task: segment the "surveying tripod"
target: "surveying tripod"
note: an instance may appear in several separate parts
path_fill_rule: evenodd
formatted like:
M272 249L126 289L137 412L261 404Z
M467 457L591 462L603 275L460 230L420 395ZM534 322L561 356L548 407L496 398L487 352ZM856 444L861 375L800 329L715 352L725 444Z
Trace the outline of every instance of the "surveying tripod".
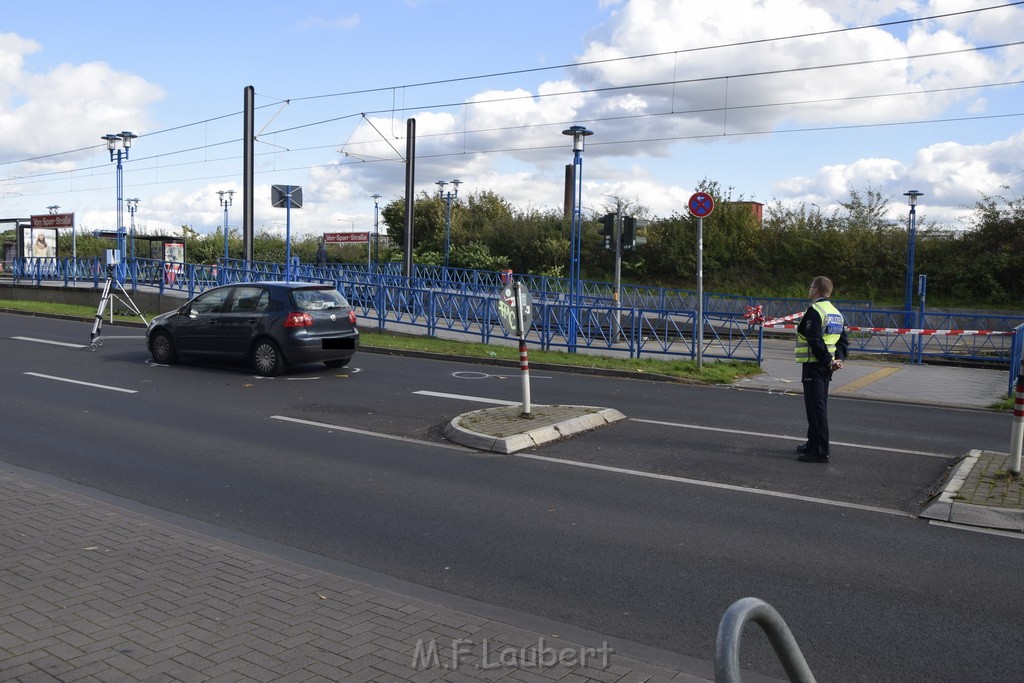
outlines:
M91 350L95 352L103 343L101 332L104 312L109 304L110 310L111 322L113 322L114 307L112 299L120 302L141 318L144 324L148 324L144 316L118 280L111 269L106 279L90 336ZM122 298L113 290L114 285L124 297Z

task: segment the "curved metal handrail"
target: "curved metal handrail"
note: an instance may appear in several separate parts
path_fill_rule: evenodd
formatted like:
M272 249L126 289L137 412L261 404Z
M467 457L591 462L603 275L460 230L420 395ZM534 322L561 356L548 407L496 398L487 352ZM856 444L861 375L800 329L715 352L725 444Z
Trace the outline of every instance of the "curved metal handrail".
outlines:
M814 683L815 679L792 633L779 613L767 603L757 598L747 597L733 603L722 618L716 640L715 683L741 683L739 653L742 634L747 624L752 621L758 624L764 631L791 681L803 683Z

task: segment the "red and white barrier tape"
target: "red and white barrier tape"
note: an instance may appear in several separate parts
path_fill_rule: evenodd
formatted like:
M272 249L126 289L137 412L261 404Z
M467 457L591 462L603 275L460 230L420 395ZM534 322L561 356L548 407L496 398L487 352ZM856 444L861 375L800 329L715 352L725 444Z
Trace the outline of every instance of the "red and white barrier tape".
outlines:
M893 328L848 326L846 330L854 332L867 332L887 334L916 334L924 336L989 336L1014 335L1013 331L949 329L905 328ZM746 316L750 325L759 325L764 328L781 329L796 329L798 324L786 324L790 321L799 319L803 316L803 312L769 320L764 320L761 306L748 307L746 309Z
M946 330L915 328L891 328L847 326L847 330L853 332L866 332L890 334L916 334L924 336L990 336L1013 335L1013 331L974 330L958 329L950 329ZM763 328L788 329L796 329L799 325L791 324L763 324Z

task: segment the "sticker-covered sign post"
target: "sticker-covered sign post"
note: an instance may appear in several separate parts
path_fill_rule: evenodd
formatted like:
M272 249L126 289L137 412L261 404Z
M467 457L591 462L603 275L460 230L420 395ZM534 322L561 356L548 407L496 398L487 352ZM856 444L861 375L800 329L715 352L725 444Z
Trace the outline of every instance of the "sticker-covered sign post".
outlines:
M498 303L500 323L507 333L515 334L519 339L519 346L520 366L522 379L523 401L522 418L532 418L531 411L528 356L525 337L532 323L532 298L529 292L523 284L518 280L505 286Z
M714 200L710 195L704 192L696 192L689 198L688 207L692 215L697 218L697 309L694 324L693 342L695 350L698 370L702 369L702 357L704 341L703 279L703 218L711 214L714 208Z

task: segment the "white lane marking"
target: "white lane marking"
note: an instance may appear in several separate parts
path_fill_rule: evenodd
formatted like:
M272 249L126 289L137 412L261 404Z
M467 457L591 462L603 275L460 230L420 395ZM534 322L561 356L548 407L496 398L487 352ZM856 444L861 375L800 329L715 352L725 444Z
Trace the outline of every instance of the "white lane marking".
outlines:
M740 435L789 440L804 442L806 437L795 437L791 436L724 428L711 427L700 425L643 419L639 418L628 418L632 421L650 424L688 429L728 433ZM930 452L870 445L836 441L831 441L831 445L836 445L869 450L875 450L895 453L925 456L946 459L957 457L953 455Z
M548 457L525 453L511 453L511 457L521 458L576 467L657 480L703 487L812 503L911 518L916 516L904 511L839 501L755 488L640 471L616 467Z
M451 373L453 377L461 379L478 380L493 378L505 380L504 379L520 377L522 373L496 374L474 371L458 371ZM552 377L540 375L533 373L530 379L552 379Z
M522 401L511 401L455 394L429 391L425 390L420 390L412 393L419 395L443 398L447 398L466 401L502 405L520 405Z
M804 437L797 437L734 429L712 427L700 425L636 418L627 418L632 421L663 426L726 433L763 438L770 438L804 442ZM902 449L845 442L833 441L833 445L903 454L916 455L945 459L956 457L952 455L906 449ZM420 390L412 393L419 395L501 405L520 405L520 401L509 401L464 395Z
M271 415L270 419L283 421L310 426L380 438L427 446L472 453L479 453L477 450L453 444L449 444L398 436L326 423L300 419L277 415Z
M1024 540L1024 534L1014 531L989 528L969 526L955 523L946 522L938 520L929 520L929 524L941 527L990 535L1014 538L1020 540Z
M76 380L33 372L25 372L24 374L31 376L74 384L131 394L138 393L138 391L105 385L98 384Z
M608 466L523 453L513 453L508 456L549 463L662 481L778 498L904 517L915 518L912 514L898 510L832 500L781 492L679 477ZM478 450L459 446L402 437L324 423L274 415L272 419L375 437L465 452L482 453Z
M44 344L81 349L90 348L90 345L85 345L70 343L20 336L16 336L11 338L13 339Z

